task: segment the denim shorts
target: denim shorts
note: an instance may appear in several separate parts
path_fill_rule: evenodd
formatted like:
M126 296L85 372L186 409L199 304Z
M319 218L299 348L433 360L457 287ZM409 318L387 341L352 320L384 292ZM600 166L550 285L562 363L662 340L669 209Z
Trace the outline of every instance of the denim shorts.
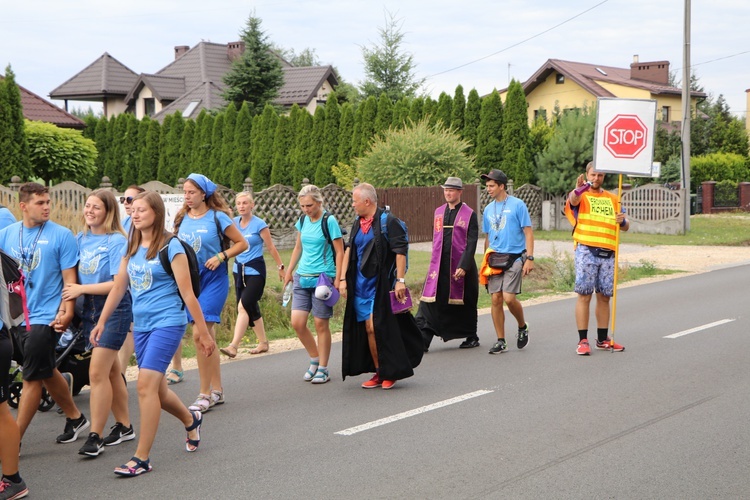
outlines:
M326 305L324 301L319 299L314 296L315 288L302 288L300 285L300 275L296 272L293 277L293 287L292 310L299 310L308 312L312 311L313 317L323 319L330 319L333 315L333 308Z
M134 331L133 334L136 358L139 369L147 369L163 373L165 373L169 365L174 354L177 350L183 337L187 325L161 327L150 331Z
M104 329L97 346L117 351L122 347L132 322L132 301L130 293L126 292L118 306L112 314L105 325ZM83 300L79 313L81 317L81 327L83 330L87 345L90 345L89 337L91 332L98 321L101 315L107 296L103 295L87 295L82 296Z

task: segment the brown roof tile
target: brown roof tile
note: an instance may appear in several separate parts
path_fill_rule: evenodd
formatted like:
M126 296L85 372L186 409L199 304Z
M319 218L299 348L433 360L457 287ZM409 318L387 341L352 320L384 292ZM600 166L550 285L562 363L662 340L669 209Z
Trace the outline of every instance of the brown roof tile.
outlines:
M55 99L63 99L82 100L96 98L109 95L127 95L130 90L138 79L138 75L106 52L88 66L52 91L49 96Z
M32 92L22 86L18 85L21 97L24 118L34 121L40 121L53 124L62 128L69 128L82 129L87 126L82 120L58 107Z
M173 101L185 93L186 89L185 81L185 77L168 76L145 74L141 74L125 98L125 102L129 105L144 86L149 87L157 99Z
M155 114L152 118L162 123L165 116L180 111L184 118L196 118L202 109L210 110L226 106L226 101L222 98L223 88L212 82L200 83L194 87L164 108L160 112ZM185 114L188 107L193 102L199 103L194 106L189 114Z
M279 105L290 106L294 104L305 106L315 97L318 90L325 81L330 80L332 87L338 84L332 66L313 66L309 67L287 67L283 68L284 76L284 83L275 101Z

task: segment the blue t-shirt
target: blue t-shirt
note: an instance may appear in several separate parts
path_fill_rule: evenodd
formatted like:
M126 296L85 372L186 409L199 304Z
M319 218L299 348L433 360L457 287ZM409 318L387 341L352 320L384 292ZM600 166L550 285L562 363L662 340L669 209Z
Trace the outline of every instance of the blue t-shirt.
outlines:
M68 229L49 220L42 225L27 229L20 220L0 231L0 248L20 262L26 278L26 292L31 324L49 324L54 320L62 301L61 297L63 286L62 270L73 268L78 260L78 247L73 233Z
M132 226L132 220L131 216L126 216L122 223L123 228L126 234L129 234L131 226Z
M268 227L265 221L255 216L251 218L246 227L242 228L240 216L234 218L234 223L239 229L242 235L248 244L248 249L235 257L233 268L233 273L239 273L239 267L237 263L246 263L256 258L263 256L263 252L264 242L260 234L262 230ZM259 273L251 267L247 266L244 269L244 275L258 275Z
M146 260L147 248L141 247L129 260L127 267L133 304L132 308L134 327L134 331L144 332L151 331L158 327L187 325L187 316L174 277L168 275L162 265L158 255L151 260ZM185 253L180 243L171 238L168 249L168 256L171 263L176 255Z
M317 221L313 222L306 215L301 230L299 220L295 223L295 227L300 233L302 250L297 270L300 275L318 275L324 272L332 278L336 276L335 255L331 246L326 239L321 229L322 215ZM330 215L328 219L328 227L331 240L342 238L341 230L334 216Z
M490 248L496 252L520 254L526 249L526 241L523 228L532 226L528 210L524 202L518 198L508 195L507 199L502 202L493 201L485 207L483 214L483 231L489 235Z
M17 222L16 218L8 208L2 207L0 210L0 229L2 229L16 222Z
M369 241L373 240L374 236L374 230L370 229L366 235L360 230L357 231L354 239L354 244L357 250L356 267L356 273L355 296L363 298L370 298L375 296L377 281L377 275L369 278L362 275L359 264L362 260L364 250Z
M180 225L178 236L179 238L192 246L196 253L198 262L202 272L205 265L206 261L213 257L221 251L221 240L227 227L231 226L233 223L229 216L222 212L218 212L211 209L198 219L192 219L186 214ZM214 215L215 211L222 231L219 235ZM226 261L221 265L226 267Z
M79 255L78 278L80 284L94 284L112 281L114 276L118 273L121 259L126 250L127 240L121 233L97 234L79 232L77 236Z

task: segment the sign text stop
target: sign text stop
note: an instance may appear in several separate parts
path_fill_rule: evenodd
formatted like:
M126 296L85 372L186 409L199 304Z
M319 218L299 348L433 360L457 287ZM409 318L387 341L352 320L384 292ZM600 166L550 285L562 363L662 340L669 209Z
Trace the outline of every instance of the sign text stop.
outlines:
M617 114L605 127L604 147L616 158L621 158L632 159L639 155L647 146L647 128L638 116L633 114Z

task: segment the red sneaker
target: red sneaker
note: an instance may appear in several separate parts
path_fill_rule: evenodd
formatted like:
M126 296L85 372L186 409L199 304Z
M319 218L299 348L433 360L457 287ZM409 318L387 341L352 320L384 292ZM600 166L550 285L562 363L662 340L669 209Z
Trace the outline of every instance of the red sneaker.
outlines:
M579 342L576 353L577 352L578 355L590 355L591 351L589 343L587 339L584 339Z
M396 382L395 380L383 380L382 383L382 389L386 390L389 389L393 388Z
M371 379L365 382L361 385L362 388L369 389L381 387L382 383L377 373L371 378Z
M597 349L608 350L613 350L616 352L620 352L625 350L625 347L614 342L609 338L603 342L597 340L596 345Z

